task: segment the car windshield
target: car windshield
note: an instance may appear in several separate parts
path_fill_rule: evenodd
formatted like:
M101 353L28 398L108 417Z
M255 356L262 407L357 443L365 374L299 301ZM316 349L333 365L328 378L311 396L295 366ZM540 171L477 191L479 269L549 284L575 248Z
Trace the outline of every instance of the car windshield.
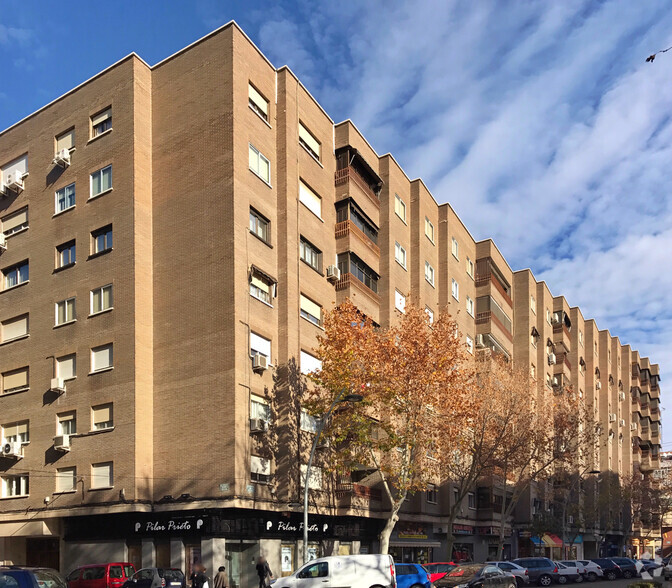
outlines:
M34 570L33 573L36 580L40 588L67 588L67 585L60 575L54 571L48 570Z
M172 569L164 569L163 572L163 577L168 581L181 582L183 578L183 574L180 570Z

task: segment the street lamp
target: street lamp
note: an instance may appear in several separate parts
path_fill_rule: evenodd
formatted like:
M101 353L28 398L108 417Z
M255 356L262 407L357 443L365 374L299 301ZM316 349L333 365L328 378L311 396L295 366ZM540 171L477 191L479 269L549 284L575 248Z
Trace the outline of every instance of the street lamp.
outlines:
M308 494L311 469L314 456L321 434L328 419L338 403L347 402L359 402L363 400L363 396L359 394L344 394L346 390L342 389L339 393L319 422L314 440L312 446L306 470L304 482L303 543L304 564L308 562Z

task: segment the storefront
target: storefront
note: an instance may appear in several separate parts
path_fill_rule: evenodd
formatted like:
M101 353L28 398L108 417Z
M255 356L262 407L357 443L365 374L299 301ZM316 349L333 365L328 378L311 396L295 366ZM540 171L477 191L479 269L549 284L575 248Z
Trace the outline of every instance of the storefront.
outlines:
M456 563L475 561L474 557L475 539L475 529L472 525L454 524L452 528L454 541L450 560Z
M434 534L431 524L401 521L396 526L391 536L389 552L396 563L428 563L440 560L442 543Z
M500 527L477 527L477 534L487 543L487 560L493 561L496 560L507 560L512 559L512 529L509 527L504 527L503 533L504 535L504 540L501 553L499 553L500 533Z

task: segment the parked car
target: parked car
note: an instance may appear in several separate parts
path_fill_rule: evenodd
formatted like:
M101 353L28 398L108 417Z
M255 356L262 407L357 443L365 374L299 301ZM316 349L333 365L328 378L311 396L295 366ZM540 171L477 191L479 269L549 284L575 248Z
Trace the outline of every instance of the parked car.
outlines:
M518 558L511 561L528 570L529 578L530 583L535 583L542 586L549 586L558 579L558 568L552 560L544 557L531 557L527 558Z
M608 558L595 558L591 560L591 561L597 564L601 567L604 577L609 580L614 580L617 578L622 576L620 567L615 562Z
M527 570L521 566L510 561L495 561L493 562L489 562L498 567L502 570L511 573L515 577L517 585L519 588L529 583L529 574Z
M150 568L144 568L139 570L128 580L124 583L123 588L186 588L186 580L184 575L181 570L174 568L159 568L154 567Z
M640 574L646 572L653 576L654 575L660 575L660 573L656 574L655 570L663 567L664 565L661 560L659 563L654 560L648 559L639 559L641 560L636 560L636 564L639 564L638 567ZM639 566L641 564L641 569Z
M583 582L586 577L586 569L585 565L581 562L577 560L565 560L558 562L569 568L575 570L580 577L575 581L579 582Z
M125 582L131 578L136 571L133 565L127 562L114 562L110 563L87 565L81 566L72 571L66 576L67 588L122 588Z
M672 579L672 561L668 560L668 561L663 569L663 575L665 580L669 580Z
M5 588L66 588L67 585L64 579L57 571L50 568L13 566L0 566L0 587Z
M576 560L583 565L585 570L584 577L589 581L593 582L605 575L600 565L590 560Z
M425 569L430 573L430 578L432 582L434 582L442 577L453 569L458 565L453 562L433 562L435 563L424 564Z
M624 557L609 557L613 562L619 566L623 578L629 579L640 575L636 562L632 559Z
M365 555L331 556L314 559L305 564L290 576L279 578L272 583L273 588L323 588L328 585L335 586L355 586L363 588L371 588L376 587L395 588L395 566L391 555L366 554ZM428 575L425 571L425 582Z
M397 588L432 588L431 576L427 569L422 564L405 563L407 564L395 564L395 569Z
M435 584L436 588L516 588L516 580L514 576L492 564L492 562L486 563L470 563L460 564L442 578L437 580Z
M557 580L559 584L565 584L571 582L579 582L583 581L583 577L578 571L575 567L570 567L566 566L559 562L554 562L558 569L558 576Z

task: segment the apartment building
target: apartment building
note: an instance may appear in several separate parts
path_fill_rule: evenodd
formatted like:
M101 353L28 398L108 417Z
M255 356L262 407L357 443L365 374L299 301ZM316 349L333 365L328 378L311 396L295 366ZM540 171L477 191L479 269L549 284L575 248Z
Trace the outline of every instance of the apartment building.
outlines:
M127 560L139 565L188 567L200 560L211 570L227 561L233 585L247 585L255 574L250 562L263 552L278 575L288 575L302 560L301 477L316 422L300 410L301 375L320 365L314 351L324 312L348 297L380 326L394 323L411 300L425 306L430 319L447 310L455 317L469 352L487 347L517 362L528 362L542 393L564 383L579 387L591 400L616 440L598 456L601 469L656 468L660 444L658 368L589 321L526 271L514 273L491 240L476 242L449 204L439 205L421 179L411 180L390 154L379 156L350 120L336 124L287 67L276 69L232 22L152 67L132 54L0 134L0 271L0 408L3 450L0 460L0 560L69 569L96 560ZM354 472L350 478L329 481L318 466L307 482L317 497L311 511L310 548L312 554L374 552L385 504L371 472ZM449 483L410 498L392 538L391 550L399 561L427 561L446 556L446 511L454 497ZM485 559L496 542L498 491L485 486L469 497L452 532L460 537L454 549L464 557ZM507 528L509 553L524 549L526 516Z

